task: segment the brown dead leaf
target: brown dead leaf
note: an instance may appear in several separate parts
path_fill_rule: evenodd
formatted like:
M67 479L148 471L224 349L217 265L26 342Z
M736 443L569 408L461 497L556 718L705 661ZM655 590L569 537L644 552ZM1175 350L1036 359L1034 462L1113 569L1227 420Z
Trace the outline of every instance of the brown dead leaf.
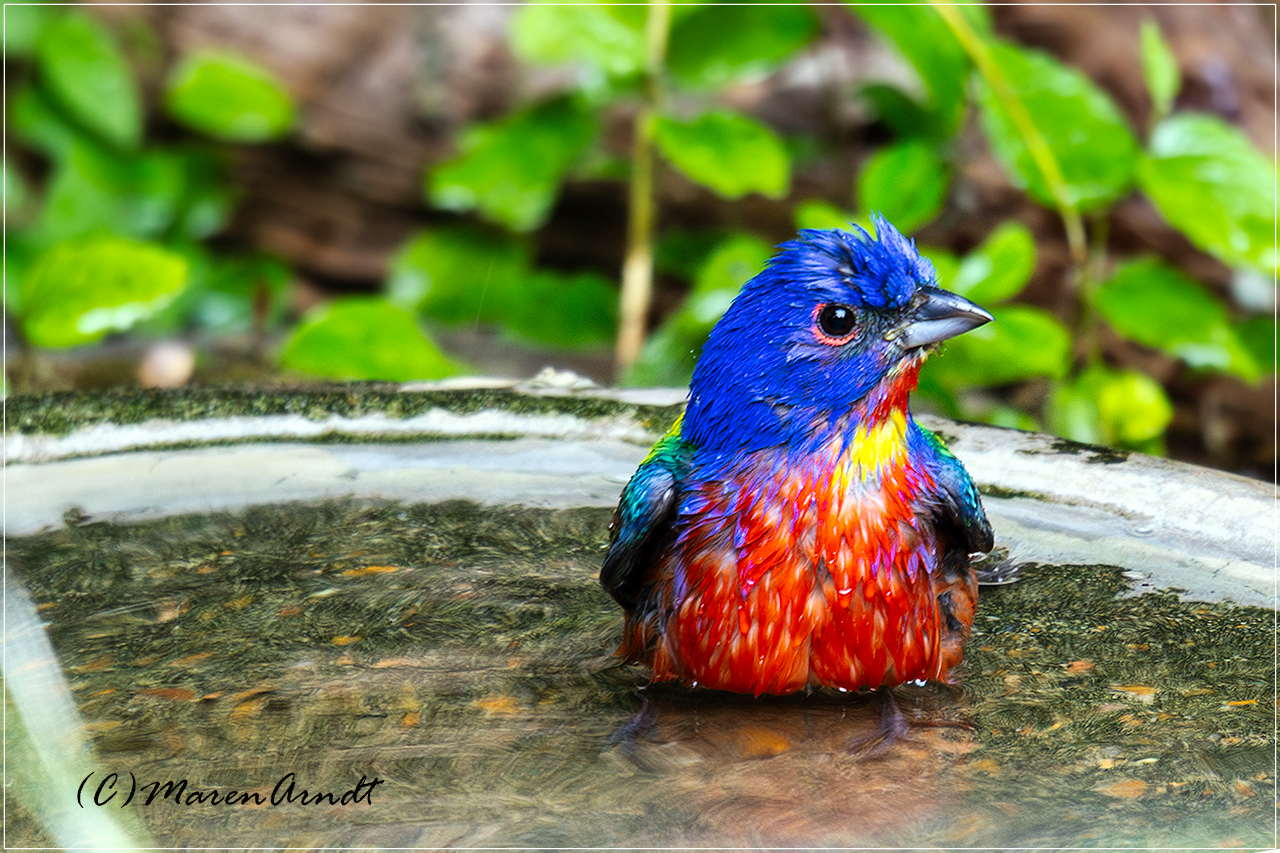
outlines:
M509 696L489 696L477 700L473 703L482 710L489 714L513 714L518 712L519 708L514 698Z
M173 701L189 701L195 698L194 691L184 688L145 688L139 691L138 695L145 696Z
M389 573L399 571L400 567L396 566L374 565L347 570L339 574L346 577L355 577L373 574Z
M234 723L240 723L249 717L255 714L264 708L270 700L269 695L258 695L238 703L232 710L230 714L230 720Z
M1147 783L1139 779L1126 779L1098 788L1099 792L1111 797L1119 799L1133 799L1143 796L1148 790Z
M168 662L168 666L186 666L197 661L213 656L214 652L205 652L185 656Z
M1140 684L1127 684L1125 685L1111 685L1110 689L1121 694L1145 704L1153 704L1157 690L1151 686Z

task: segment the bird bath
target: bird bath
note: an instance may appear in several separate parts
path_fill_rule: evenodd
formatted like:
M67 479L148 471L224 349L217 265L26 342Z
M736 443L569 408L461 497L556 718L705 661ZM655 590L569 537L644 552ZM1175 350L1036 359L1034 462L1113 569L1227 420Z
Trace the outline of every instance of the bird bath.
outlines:
M681 392L599 392L561 376L515 387L345 388L331 391L129 393L9 401L6 441L6 578L7 844L304 847L851 845L1161 847L1274 846L1274 499L1271 485L1184 465L1035 435L921 418L947 440L978 482L998 540L992 566L1010 583L984 587L959 686L906 689L899 699L909 716L964 725L921 728L880 756L858 760L845 747L875 724L878 707L864 697L819 694L781 699L651 690L652 726L633 727L643 678L612 660L621 615L596 581L612 508L631 471L678 410Z

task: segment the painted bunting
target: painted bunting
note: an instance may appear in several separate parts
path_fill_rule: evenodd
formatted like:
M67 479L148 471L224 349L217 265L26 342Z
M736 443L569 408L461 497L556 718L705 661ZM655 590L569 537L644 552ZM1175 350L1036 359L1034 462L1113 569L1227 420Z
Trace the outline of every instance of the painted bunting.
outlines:
M971 558L992 548L993 537L976 489L963 464L909 414L909 397L926 356L942 341L991 321L992 315L958 295L937 288L933 266L890 224L876 216L874 236L865 230L806 231L782 246L763 271L747 282L709 336L695 366L686 411L646 457L621 495L600 580L626 613L621 656L649 667L654 680L752 694L785 694L820 685L849 691L931 680L950 682L973 621L978 592Z

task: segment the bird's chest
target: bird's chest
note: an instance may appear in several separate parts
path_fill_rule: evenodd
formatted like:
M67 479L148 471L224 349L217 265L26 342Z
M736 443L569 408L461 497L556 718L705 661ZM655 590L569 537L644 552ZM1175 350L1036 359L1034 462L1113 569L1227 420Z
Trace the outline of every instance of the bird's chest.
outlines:
M812 683L849 689L939 676L939 626L933 581L938 549L927 512L921 511L933 482L925 469L912 461L902 422L860 431L804 459L758 459L730 477L702 486L687 499L672 567L668 636L671 661L678 661L675 678L742 692L790 692Z
M905 416L892 416L882 422L833 439L810 454L761 453L726 476L699 489L686 504L685 564L694 567L704 591L712 586L747 600L766 576L774 582L820 593L832 603L845 603L859 583L877 587L901 573L911 577L933 569L932 533L917 510L933 483L927 471L913 460L907 440Z

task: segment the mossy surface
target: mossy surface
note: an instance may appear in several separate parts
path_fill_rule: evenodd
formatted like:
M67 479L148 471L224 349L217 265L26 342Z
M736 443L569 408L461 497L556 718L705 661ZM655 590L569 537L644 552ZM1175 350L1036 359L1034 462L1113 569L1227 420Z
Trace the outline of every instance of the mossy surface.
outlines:
M1060 438L1055 438L1050 445L1050 451L1059 454L1076 455L1087 454L1086 462L1093 464L1117 464L1125 462L1133 455L1131 451L1110 447L1083 443Z
M6 431L35 435L64 435L80 427L102 423L137 424L152 420L186 421L237 416L295 415L319 421L334 416L352 418L379 413L393 419L414 417L438 408L462 415L488 410L506 411L522 415L569 415L589 420L617 416L632 417L660 434L673 420L679 407L638 405L580 395L534 395L507 389L408 391L382 384L353 383L327 388L278 389L193 387L175 390L124 390L54 393L35 396L11 396L6 401Z
M97 747L99 766L148 781L187 780L191 789L269 792L284 774L295 773L300 788L341 793L364 777L384 779L370 802L336 807L179 805L159 798L139 814L162 846L537 846L856 845L1160 847L1267 846L1273 843L1274 612L1182 601L1169 592L1129 598L1121 571L1105 566L1023 566L1018 583L984 589L959 688L903 690L899 701L910 717L974 727L922 727L880 756L858 759L846 746L878 718L874 700L823 694L778 699L653 689L639 718L641 675L613 660L621 615L597 582L610 511L329 502L166 519L127 527L93 522L8 542L9 566L36 601ZM8 841L20 845L31 824L15 820Z

